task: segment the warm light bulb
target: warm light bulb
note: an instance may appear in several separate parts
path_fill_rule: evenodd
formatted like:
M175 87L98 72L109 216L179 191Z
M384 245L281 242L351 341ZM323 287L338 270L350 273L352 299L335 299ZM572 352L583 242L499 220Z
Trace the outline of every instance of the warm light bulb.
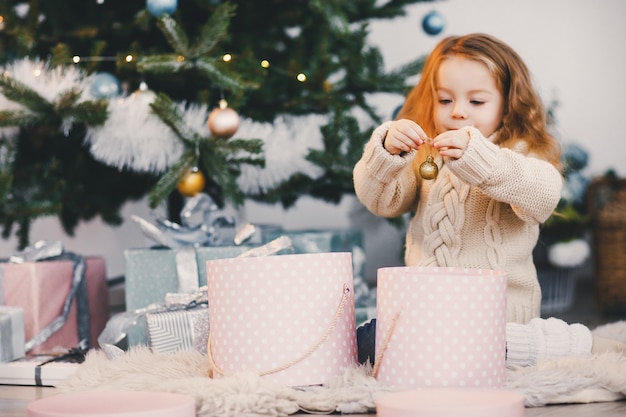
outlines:
M131 54L129 54L125 57L125 61L128 63L132 62L134 58L133 57Z
M224 109L228 107L228 103L225 99L221 99L219 102L219 107L220 109Z
M72 61L76 64L80 62L81 60L80 56L73 56Z
M223 55L222 60L225 62L230 62L232 59L232 55L227 53Z
M265 59L261 61L261 66L262 68L266 68L266 69L270 67L270 62L267 60Z
M185 57L181 55L180 54L177 58L177 62L183 62L185 59Z
M306 75L303 73L299 73L296 77L298 81L303 82L307 81L306 80Z

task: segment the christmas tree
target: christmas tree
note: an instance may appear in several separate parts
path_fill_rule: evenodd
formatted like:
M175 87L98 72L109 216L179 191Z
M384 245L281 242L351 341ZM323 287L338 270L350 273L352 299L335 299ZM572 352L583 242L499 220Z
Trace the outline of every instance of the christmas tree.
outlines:
M352 170L372 129L382 120L366 99L375 92L405 93L405 80L420 71L421 56L392 71L385 71L380 51L368 44L368 23L375 19L391 19L404 15L406 6L425 0L286 1L278 0L221 1L217 0L58 0L13 2L0 0L0 213L4 239L16 233L21 247L27 246L30 224L39 216L58 216L69 236L80 221L99 216L112 226L121 222L119 211L125 202L148 196L153 208L166 200L174 218L186 192L207 192L221 208L227 202L237 206L248 199L290 207L304 194L336 203L345 195L353 193ZM190 190L177 189L195 168L201 177ZM236 109L235 120L222 112Z

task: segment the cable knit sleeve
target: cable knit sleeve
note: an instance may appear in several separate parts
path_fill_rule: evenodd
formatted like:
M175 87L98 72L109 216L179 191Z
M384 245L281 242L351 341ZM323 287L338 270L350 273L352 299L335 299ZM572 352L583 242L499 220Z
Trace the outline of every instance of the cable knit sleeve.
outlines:
M390 122L387 122L375 129L370 140L366 145L362 156L355 166L353 172L353 178L355 191L358 198L372 213L384 217L394 217L406 213L415 207L418 190L418 181L412 169L411 164L416 155L416 150L402 155L391 155L382 145L389 128Z
M535 365L539 361L568 356L577 356L591 354L592 342L591 331L585 326L581 324L568 324L562 320L555 318L542 319L534 318L528 324L512 323L506 323L506 338L507 350L506 363L507 367Z
M509 204L520 219L526 222L535 223L542 223L550 216L560 200L563 184L562 176L554 166L546 161L532 156L527 156L513 150L499 147L488 140L476 129L472 127L465 128L470 136L470 141L467 148L462 157L457 160L446 158L445 163L457 176L471 185L478 187L486 194L498 201Z

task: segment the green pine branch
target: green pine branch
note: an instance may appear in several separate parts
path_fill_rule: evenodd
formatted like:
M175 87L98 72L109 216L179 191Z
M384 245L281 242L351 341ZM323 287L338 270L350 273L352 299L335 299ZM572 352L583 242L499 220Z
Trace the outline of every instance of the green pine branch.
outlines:
M240 172L240 165L245 164L260 166L264 165L262 141L253 139L247 140L236 139L228 140L211 136L202 136L186 125L183 115L178 106L166 95L161 92L151 104L152 111L167 125L184 145L187 150L179 162L173 165L158 182L150 193L150 205L154 208L174 190L178 182L190 169L199 164L202 172L211 177L219 187L224 196L236 206L241 205L245 199L237 184L236 179Z

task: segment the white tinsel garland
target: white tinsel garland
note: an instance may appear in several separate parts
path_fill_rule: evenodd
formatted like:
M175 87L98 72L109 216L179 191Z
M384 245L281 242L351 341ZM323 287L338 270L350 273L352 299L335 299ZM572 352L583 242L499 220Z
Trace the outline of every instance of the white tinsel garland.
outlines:
M320 129L328 120L327 116L319 115L309 115L307 116L279 116L271 123L261 123L243 119L234 138L254 138L263 140L264 157L266 162L264 168L246 165L241 167L241 174L238 179L238 185L244 193L250 193L254 194L275 188L292 175L299 172L314 178L322 174L323 170L305 159L310 149L323 149L322 134Z
M79 102L89 99L89 87L93 81L93 77L88 75L77 67L73 66L65 67L52 67L47 63L40 60L20 59L6 65L3 70L4 74L18 81L34 91L50 103L55 103L60 95L74 89L82 92ZM0 95L0 110L20 111L29 111L18 103L13 102ZM74 122L70 117L62 121L61 131L68 132ZM2 130L2 136L9 137L16 135L19 130L16 128Z
M109 101L109 116L103 126L87 129L85 140L90 146L90 151L94 157L104 163L121 169L126 168L136 171L160 173L165 171L180 158L184 149L183 144L170 128L163 123L151 110L150 103L156 98L152 91L138 91L127 97L113 99ZM197 128L199 123L203 125L203 119L206 115L206 108L191 107L185 114L185 120L193 128Z

